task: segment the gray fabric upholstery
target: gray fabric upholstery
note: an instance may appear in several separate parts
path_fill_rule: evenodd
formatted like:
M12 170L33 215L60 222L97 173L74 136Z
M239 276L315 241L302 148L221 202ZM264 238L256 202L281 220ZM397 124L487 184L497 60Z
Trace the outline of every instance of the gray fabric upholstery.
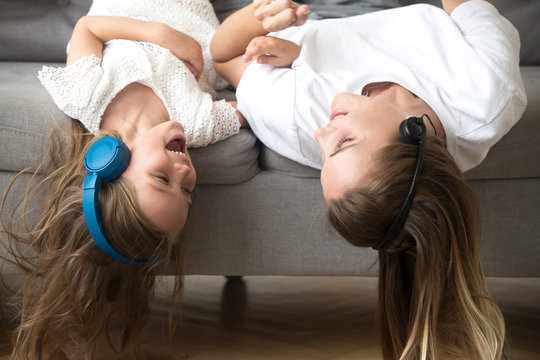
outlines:
M187 274L257 275L377 275L376 254L373 250L354 248L341 239L327 224L318 171L295 163L262 146L249 130L242 130L239 135L208 147L189 151L198 173L197 199L187 232L192 233L187 268ZM540 196L540 89L539 17L540 4L537 0L492 0L522 33L522 63L535 65L521 67L529 103L522 120L490 151L484 163L466 174L482 205L484 270L488 276L540 276L540 207L537 203ZM78 18L86 13L91 0L0 0L0 191L4 191L17 171L39 164L52 126L68 129L70 120L59 111L35 77L43 63L54 62L59 65L65 60L65 48L73 26ZM398 5L398 0L349 1L345 0L309 0L314 18L356 14ZM212 2L221 19L250 0L216 0ZM25 190L29 175L24 175L14 186L6 202L8 209L13 208ZM37 214L42 197L38 197L30 210L32 219ZM221 97L231 99L235 95L228 90L220 92ZM401 0L400 5L416 2Z
M503 179L536 178L540 178L540 72L540 66L526 66L521 68L521 71L528 99L528 104L522 117L519 121L489 152L485 160L477 167L469 171L466 175L468 179Z
M300 179L267 171L263 171L243 184L224 186L219 185L197 186L198 201L195 219L193 226L194 234L188 259L187 270L188 274L267 275L339 275L376 274L376 253L371 250L353 248L340 238L328 226L325 220L324 205L319 179Z
M0 44L0 60L30 61L65 61L67 44L76 21L88 11L92 1L84 0L1 0L0 5Z

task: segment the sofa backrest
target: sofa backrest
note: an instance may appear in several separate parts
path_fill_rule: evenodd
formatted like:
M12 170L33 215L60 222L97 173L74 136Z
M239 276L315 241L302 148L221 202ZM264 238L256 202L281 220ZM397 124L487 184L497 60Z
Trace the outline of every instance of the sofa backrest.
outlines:
M86 14L91 4L91 0L0 0L0 60L9 61L37 61L42 62L65 61L66 51L66 45L71 35L72 30L78 18ZM521 60L523 65L540 65L540 5L540 0L491 0L503 15L509 19L520 32L522 45L521 52ZM369 11L422 2L429 3L440 6L441 0L418 1L414 0L364 0L360 1L340 0L309 0L303 1L311 5L325 16L336 14L341 16L352 15ZM221 19L226 15L249 2L249 0L212 0L218 14Z
M0 0L0 60L9 61L36 61L43 62L66 61L66 47L74 26L79 18L86 14L91 4L91 0Z

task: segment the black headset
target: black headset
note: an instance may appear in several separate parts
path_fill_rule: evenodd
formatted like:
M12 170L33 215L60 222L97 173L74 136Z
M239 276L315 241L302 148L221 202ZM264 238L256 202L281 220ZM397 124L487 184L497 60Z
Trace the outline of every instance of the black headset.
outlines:
M426 113L420 117L416 117L412 116L402 121L399 127L399 131L402 141L408 144L418 144L418 154L414 173L408 193L404 201L398 214L395 218L387 231L380 241L372 248L376 250L381 250L388 246L397 236L403 227L408 216L411 205L414 197L417 184L421 173L424 157L426 134L426 127L422 117L426 117L432 125L431 119Z

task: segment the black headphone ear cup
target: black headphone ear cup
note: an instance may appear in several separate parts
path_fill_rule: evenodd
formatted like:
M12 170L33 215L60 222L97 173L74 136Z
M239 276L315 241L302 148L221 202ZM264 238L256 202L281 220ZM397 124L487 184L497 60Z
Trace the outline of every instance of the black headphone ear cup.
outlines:
M401 122L399 129L400 135L403 141L408 144L417 144L423 140L425 136L425 127L421 118L413 117L409 117Z

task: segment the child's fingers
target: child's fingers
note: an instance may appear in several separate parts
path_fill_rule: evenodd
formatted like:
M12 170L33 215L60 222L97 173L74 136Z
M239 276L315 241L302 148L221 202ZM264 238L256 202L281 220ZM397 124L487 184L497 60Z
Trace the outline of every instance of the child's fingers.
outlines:
M298 45L289 41L269 36L262 36L254 39L249 44L243 57L246 62L250 61L254 58L257 58L257 63L275 66L289 66L298 56L300 49Z
M279 67L279 66L288 65L283 63L283 59L273 55L259 55L257 58L257 63L262 64Z

